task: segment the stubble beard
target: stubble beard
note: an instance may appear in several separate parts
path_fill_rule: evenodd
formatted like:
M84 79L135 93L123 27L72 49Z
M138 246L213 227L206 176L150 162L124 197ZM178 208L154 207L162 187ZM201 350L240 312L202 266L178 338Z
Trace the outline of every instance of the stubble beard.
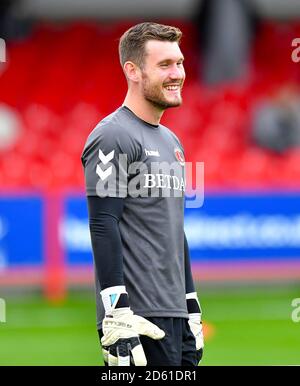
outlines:
M146 100L152 104L157 108L164 110L169 108L176 107L180 106L182 104L182 100L181 93L178 99L168 100L165 96L162 90L163 85L159 85L157 84L151 85L147 76L143 74L143 95Z

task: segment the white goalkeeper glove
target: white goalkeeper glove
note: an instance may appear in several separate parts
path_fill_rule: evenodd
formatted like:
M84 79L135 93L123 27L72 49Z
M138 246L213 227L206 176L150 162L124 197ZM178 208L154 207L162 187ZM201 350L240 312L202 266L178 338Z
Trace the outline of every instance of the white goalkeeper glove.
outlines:
M202 313L200 304L196 292L186 294L187 307L189 315L189 321L188 321L190 328L192 332L195 337L196 343L196 349L197 351L201 351L200 356L201 354L200 360L201 360L203 352L204 344L204 338L201 317Z
M128 306L128 296L124 286L117 286L108 288L101 292L102 298L106 312L106 315L102 323L103 336L101 341L104 359L110 366L129 366L131 359L135 366L146 366L147 362L143 348L140 342L139 335L145 335L155 340L162 339L165 335L164 331L144 318L133 313Z

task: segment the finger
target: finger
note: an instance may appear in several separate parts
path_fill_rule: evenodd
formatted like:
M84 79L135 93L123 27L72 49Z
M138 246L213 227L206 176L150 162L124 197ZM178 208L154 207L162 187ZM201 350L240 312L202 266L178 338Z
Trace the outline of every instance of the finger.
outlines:
M198 352L197 350L197 355L198 363L200 363L202 359L203 355L203 349L201 348Z
M112 330L114 329L106 331L101 339L101 344L105 346L110 346L114 344L121 338L120 334L122 331L115 329L117 330Z
M139 344L134 347L135 348L131 348L131 352L133 360L135 366L145 366L147 365L147 361L143 348L141 344Z
M108 350L108 366L118 366L118 359L114 354L113 356L112 351L110 347Z
M196 344L196 350L199 350L204 347L204 338L203 334L202 323L196 323L189 320L189 323L190 329L195 338Z
M203 337L201 336L197 339L196 337L196 349L198 350L203 349L204 345Z
M156 325L153 323L142 317L136 315L134 316L137 326L137 331L140 335L144 335L156 340L162 339L165 335L165 332Z
M115 343L117 339L113 331L108 331L110 332L105 333L101 339L101 344L104 346L109 346Z
M108 358L109 352L106 347L103 347L102 345L102 349L103 359L106 364L108 364Z
M117 356L118 366L130 366L130 357L128 343L125 341L119 341L117 347Z

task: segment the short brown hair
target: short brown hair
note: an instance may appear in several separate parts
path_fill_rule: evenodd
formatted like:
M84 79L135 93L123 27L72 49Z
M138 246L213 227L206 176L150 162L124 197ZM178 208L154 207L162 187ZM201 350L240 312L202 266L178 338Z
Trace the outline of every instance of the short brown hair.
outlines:
M180 29L172 26L164 25L152 22L145 22L136 25L132 27L123 34L120 39L119 46L119 52L120 62L123 68L124 63L129 60L133 62L141 68L143 67L145 55L145 46L146 42L150 40L154 40L176 42L179 44L182 36Z

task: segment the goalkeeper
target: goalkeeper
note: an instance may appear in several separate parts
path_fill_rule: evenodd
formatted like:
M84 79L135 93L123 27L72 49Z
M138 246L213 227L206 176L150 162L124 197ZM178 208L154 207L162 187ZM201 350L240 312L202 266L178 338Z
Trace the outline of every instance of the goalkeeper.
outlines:
M84 166L89 215L89 221L95 268L97 323L105 364L119 366L140 365L157 366L197 366L202 356L203 344L201 310L192 278L188 245L184 232L184 203L185 173L183 148L177 137L159 122L166 108L181 106L181 91L185 78L182 53L179 46L182 32L174 27L147 22L132 27L121 37L119 47L120 60L128 83L128 91L123 105L100 122L88 137L82 156L82 162Z

